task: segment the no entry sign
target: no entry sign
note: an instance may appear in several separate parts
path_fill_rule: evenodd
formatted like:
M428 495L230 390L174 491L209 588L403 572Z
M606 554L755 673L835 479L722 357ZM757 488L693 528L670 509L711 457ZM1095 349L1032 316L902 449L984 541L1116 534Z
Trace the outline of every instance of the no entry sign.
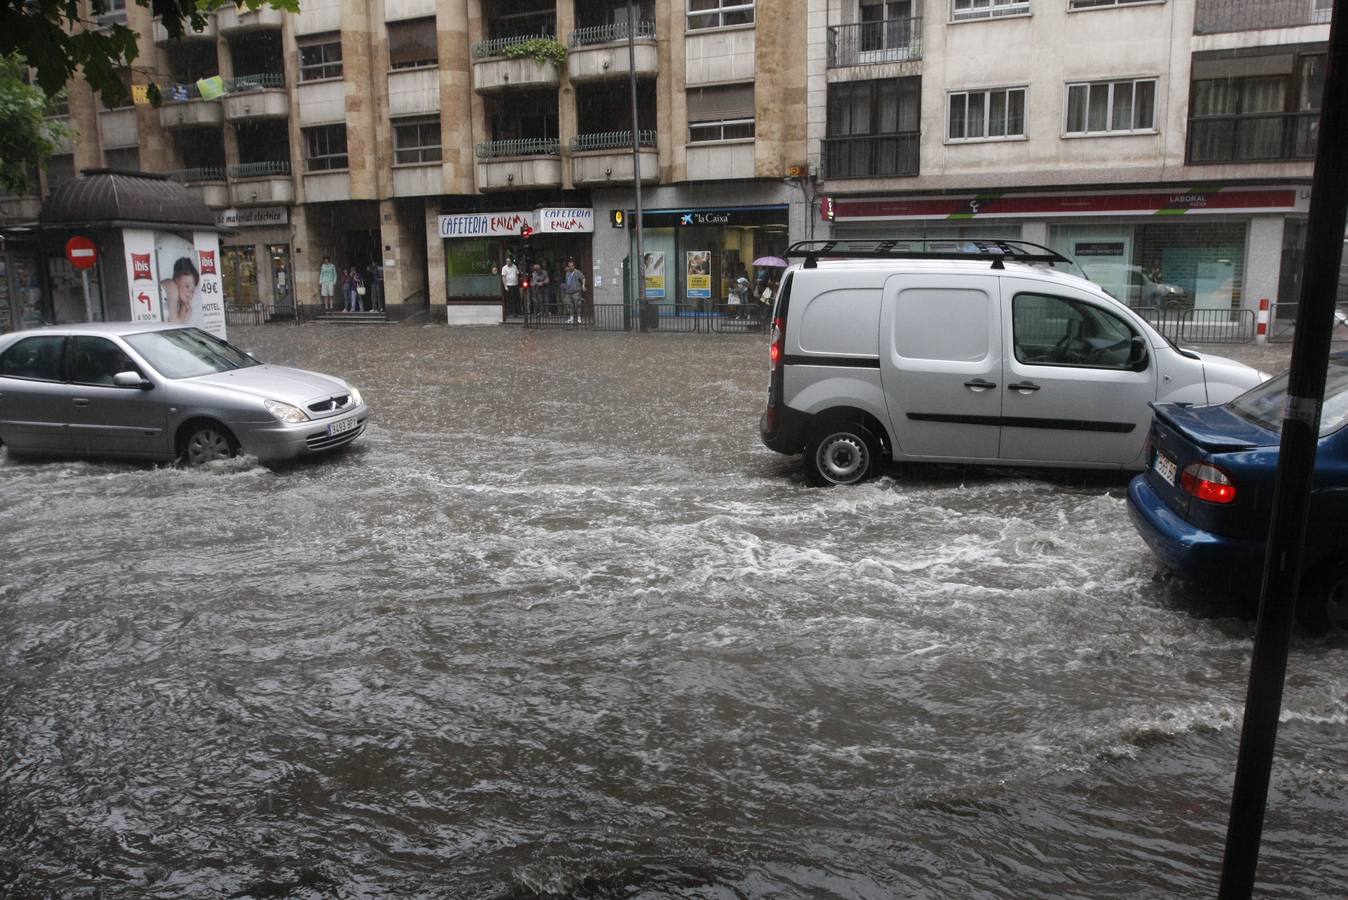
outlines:
M91 239L81 236L74 236L68 240L65 249L67 258L74 268L81 270L92 268L97 262L97 252L95 244Z

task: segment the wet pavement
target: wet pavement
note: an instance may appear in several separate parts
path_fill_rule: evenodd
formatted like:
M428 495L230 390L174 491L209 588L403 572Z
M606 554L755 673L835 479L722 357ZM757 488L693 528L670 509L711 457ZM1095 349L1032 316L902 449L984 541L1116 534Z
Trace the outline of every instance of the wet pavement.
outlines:
M348 453L275 471L241 460L192 471L123 463L0 462L0 895L20 897L1137 897L1214 895L1250 654L1250 624L1159 571L1126 519L1122 476L944 467L896 470L855 490L810 489L793 461L761 448L755 426L767 375L763 336L628 335L498 329L270 327L231 329L231 339L264 359L344 375L366 393L374 424ZM1297 637L1293 647L1260 869L1260 897L1341 895L1347 871L1348 640Z

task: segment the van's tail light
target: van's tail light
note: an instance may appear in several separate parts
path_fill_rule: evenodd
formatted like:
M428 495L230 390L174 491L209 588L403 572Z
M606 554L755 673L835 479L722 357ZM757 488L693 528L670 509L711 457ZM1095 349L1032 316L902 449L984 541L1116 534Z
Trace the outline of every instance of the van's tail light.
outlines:
M784 335L784 322L779 318L773 320L770 348L770 363L775 370L781 362L783 353Z
M520 285L522 289L529 289L529 280L526 278L521 280Z
M1237 493L1236 487L1227 474L1217 467L1207 463L1194 462L1185 467L1181 473L1180 482L1182 489L1194 497L1209 502L1220 504L1228 504L1234 502Z

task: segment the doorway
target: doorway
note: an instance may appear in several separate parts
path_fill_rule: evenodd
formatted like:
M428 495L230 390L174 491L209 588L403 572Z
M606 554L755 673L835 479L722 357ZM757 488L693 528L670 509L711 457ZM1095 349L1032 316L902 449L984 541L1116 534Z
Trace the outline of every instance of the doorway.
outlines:
M258 306L258 280L254 246L225 247L221 248L222 264L222 281L226 304L228 309L252 309Z

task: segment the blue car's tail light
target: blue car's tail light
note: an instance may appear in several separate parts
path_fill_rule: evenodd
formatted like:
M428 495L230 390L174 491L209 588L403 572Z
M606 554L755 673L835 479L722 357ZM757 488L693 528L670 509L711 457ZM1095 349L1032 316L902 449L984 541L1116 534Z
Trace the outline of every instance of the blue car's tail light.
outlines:
M1183 490L1198 499L1217 504L1228 504L1235 501L1237 493L1235 485L1226 473L1209 463L1195 462L1186 466L1182 471L1180 477L1180 484Z

